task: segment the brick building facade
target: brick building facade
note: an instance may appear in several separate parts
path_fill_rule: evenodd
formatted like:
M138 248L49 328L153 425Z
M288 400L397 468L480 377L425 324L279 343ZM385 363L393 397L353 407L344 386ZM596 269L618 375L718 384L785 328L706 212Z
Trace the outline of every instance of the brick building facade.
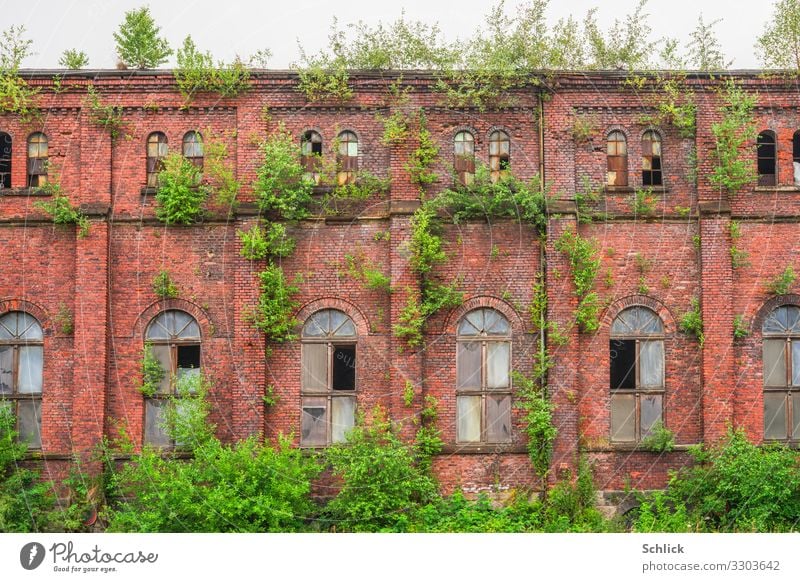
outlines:
M296 76L278 71L253 74L250 91L231 99L202 94L186 109L169 72L71 72L54 92L53 72L26 72L29 83L40 88L41 117L28 123L8 114L0 116L3 145L0 235L5 250L0 287L1 345L4 389L35 442L31 455L42 458L49 475L65 474L74 454L84 454L122 425L140 447L157 406L139 393L144 338L159 337L153 322L164 312L180 312L161 355L174 371L197 363L213 380L213 421L225 441L261 432L270 440L285 432L323 445L341 434L337 420L381 402L395 419L415 417L428 394L438 398L444 451L433 462L444 488L473 491L536 485L513 392L502 370L507 352L513 369L529 371L540 339L527 313L538 273L546 280L549 320L558 323L568 343L554 347L555 361L548 380L558 428L552 474L573 466L580 451L594 463L597 486L604 490L661 488L669 471L687 462L687 445L717 440L731 423L742 426L751 439L800 440L800 393L793 391L794 318L800 296L769 294L766 283L795 263L800 243L800 186L796 185L793 162L800 159L797 88L753 74L735 75L743 88L758 93L755 121L775 139L772 182L769 159L761 164L762 182L731 196L710 184L714 148L711 125L719 116L718 79L690 77L697 103L697 131L685 138L672 125L650 126L654 94L648 85L634 90L621 73L560 75L516 93L514 107L484 111L444 106L426 74L403 74L413 108L425 108L430 131L440 150L435 167L441 177L430 192L450 186L457 133L469 132L477 160L489 164L490 135L501 130L511 140L507 163L519 178L543 175L556 199L549 205L547 238L520 220L474 221L443 227L448 261L437 268L446 280L459 276L464 305L438 313L426 323L424 348L411 350L391 332L409 293L421 283L409 264L410 217L421 199L405 165L414 144L384 145L378 114L392 113L384 98L393 75L354 75L355 98L345 104L310 104L296 89ZM250 185L261 159L257 143L281 124L299 141L311 129L321 136L323 157L333 155L333 141L345 130L356 135L358 166L392 180L389 194L373 196L345 215L317 216L288 226L298 246L281 264L290 277L301 273L299 322L326 310L344 313L353 325L269 347L247 317L260 294L257 275L264 265L241 257L237 230L247 230L258 218ZM155 218L155 199L147 186L149 136L161 131L170 151L180 151L186 135L217 135L226 145L243 189L236 214L212 207L203 222L192 226L166 226ZM568 258L553 245L566 228L597 240L602 269L594 287L604 303L598 332L582 334L573 323L575 305ZM26 185L41 170L40 157L47 157L45 168L90 218L89 236L79 237L75 228L57 226L33 204L48 197ZM124 128L116 140L91 120L83 101L88 84L94 84L104 102L122 107ZM371 290L346 272L343 255L356 252L389 274L394 293ZM677 446L671 453L653 453L639 446L648 426L659 419L674 433ZM602 219L579 222L574 198L587 181L600 186L600 200L590 203ZM704 344L680 331L678 322L698 298L704 324ZM177 298L161 300L152 292L152 279L167 268L180 291ZM311 390L302 372L315 353L330 382ZM652 213L634 212L635 189L650 183L656 202ZM463 323L469 314L504 321L494 330L475 330ZM731 221L739 224L738 249L749 254L745 265L732 262ZM345 377L330 356L355 358L355 378ZM592 130L580 138L573 129L578 118L592 120ZM463 393L459 373L485 378ZM751 333L734 340L734 316ZM73 315L73 330L59 324L59 312ZM263 398L270 385L279 399L268 407ZM612 366L626 366L633 375L622 379ZM415 393L410 407L405 400L408 385ZM473 370L457 371L457 357ZM697 181L689 178L696 155Z

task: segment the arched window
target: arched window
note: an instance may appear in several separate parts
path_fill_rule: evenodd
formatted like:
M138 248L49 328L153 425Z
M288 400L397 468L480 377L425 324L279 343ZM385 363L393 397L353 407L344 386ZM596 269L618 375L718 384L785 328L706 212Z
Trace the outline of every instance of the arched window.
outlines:
M776 185L776 141L775 134L771 131L764 131L758 134L757 141L758 186L772 186Z
M663 184L662 171L662 145L660 136L656 131L650 130L644 133L642 139L642 184L645 186L660 186Z
M306 176L313 180L315 184L319 184L320 178L320 169L322 157L322 137L317 131L309 130L303 134L301 141L301 164L305 171Z
M496 182L502 178L506 177L510 169L510 139L507 133L500 130L496 130L489 135L489 159L490 175L492 182Z
M354 132L348 131L344 131L339 134L338 139L337 165L338 169L337 181L340 186L348 183L352 183L356 180L358 169L358 139Z
M16 429L20 442L26 442L29 448L41 449L41 409L43 370L43 331L37 320L26 312L9 312L0 317L0 406L9 406L16 419Z
M617 442L637 442L649 435L657 423L663 422L663 408L665 365L663 323L656 313L645 307L637 306L625 309L617 316L611 325L610 344L611 433L611 440Z
M47 183L48 149L48 141L46 135L40 132L31 134L28 139L27 187L39 187L43 186Z
M356 397L356 353L357 341L355 325L345 313L335 309L326 309L312 314L305 323L302 332L301 361L302 371L301 389L302 395L301 446L321 446L345 440L346 431L353 427L355 419Z
M800 441L800 308L793 305L785 305L777 308L771 312L765 320L762 327L763 341L764 415L764 439Z
M454 144L455 166L456 177L459 184L467 186L473 183L475 171L475 145L472 133L465 131L460 131L455 135Z
M191 390L191 382L200 375L201 357L201 345L200 328L196 320L186 312L178 310L167 310L156 316L148 325L145 336L145 347L159 363L163 372L163 376L154 394L145 399L145 423L144 442L159 447L170 447L182 444L174 442L164 429L165 409L172 397L180 396L185 388Z
M204 156L202 136L198 131L189 131L184 135L182 144L183 156L199 169L202 170Z
M457 333L456 382L457 396L457 443L502 443L511 441L511 383L510 376L511 354L511 330L508 320L498 311L488 308L481 308L469 312L459 321Z
M12 140L10 135L4 132L0 132L0 188L11 188L12 151Z
M147 143L147 188L158 188L158 174L163 168L163 161L168 152L167 136L161 132L153 132L148 136Z
M607 186L628 186L628 179L627 146L626 138L623 132L619 131L613 131L608 135L607 142Z

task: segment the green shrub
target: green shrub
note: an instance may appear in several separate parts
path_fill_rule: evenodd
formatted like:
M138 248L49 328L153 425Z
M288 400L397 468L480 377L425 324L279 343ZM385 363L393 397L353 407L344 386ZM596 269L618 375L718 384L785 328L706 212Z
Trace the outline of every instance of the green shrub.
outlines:
M82 69L88 66L89 60L87 54L83 51L75 49L66 49L63 53L59 60L59 65L70 70L77 70Z
M152 285L153 293L160 298L165 299L176 298L179 294L179 290L176 284L172 280L169 272L162 268L157 275L153 278Z
M673 432L664 426L663 422L659 420L652 426L648 435L641 442L642 447L650 451L659 453L670 452L675 449L675 441Z
M314 183L306 174L305 169L301 166L299 156L300 152L298 144L290 134L284 131L271 136L261 144L263 163L258 167L254 191L261 211L275 211L281 218L292 220L305 218L308 214L308 208L312 201L311 195Z
M73 224L77 226L78 237L83 238L88 235L90 226L88 218L80 209L72 206L69 197L63 193L59 184L52 182L42 187L42 190L50 194L52 198L48 201L39 201L34 203L35 207L52 216L54 224L63 225Z
M259 274L261 292L255 311L253 321L255 327L264 333L268 342L284 342L296 339L295 329L299 324L293 315L298 306L297 301L293 297L300 291L297 287L287 282L284 272L280 266L268 265L266 269Z
M679 323L679 327L681 331L695 336L698 340L701 348L703 347L705 338L703 330L703 324L702 315L698 298L691 299L691 310L683 314Z
M160 362L153 353L151 343L145 343L143 350L143 354L141 363L142 371L142 383L138 390L146 397L153 397L158 391L160 385L166 374Z
M167 224L179 224L190 225L202 218L204 214L203 206L206 200L207 193L200 185L201 174L199 169L190 161L178 153L170 153L163 159L164 167L158 177L158 189L156 195L157 207L155 212L158 219Z
M241 255L249 260L260 260L268 256L285 257L291 254L295 247L295 241L287 235L286 227L280 223L270 223L265 231L259 224L253 225L249 231L237 231L237 234L242 242Z
M230 65L220 62L215 65L212 55L208 52L203 53L198 50L191 37L187 36L184 40L183 46L177 50L177 66L174 71L176 83L186 102L190 102L196 93L205 92L214 92L223 97L232 97L244 92L249 86L249 72L245 65L238 60Z
M770 281L767 285L768 292L775 295L783 295L788 294L797 277L791 265L785 268L785 270Z
M141 69L154 68L165 62L172 52L166 39L158 36L160 30L151 15L148 7L143 7L125 12L125 20L121 23L117 32L113 33L117 54L121 62L130 67L136 67Z

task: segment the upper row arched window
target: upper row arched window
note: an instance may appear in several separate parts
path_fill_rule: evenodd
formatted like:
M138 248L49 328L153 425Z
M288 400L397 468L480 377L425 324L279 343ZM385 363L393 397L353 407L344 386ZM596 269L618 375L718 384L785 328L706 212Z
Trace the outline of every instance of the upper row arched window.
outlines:
M167 136L162 132L153 132L147 137L146 150L146 165L147 179L146 184L148 188L158 188L158 175L164 168L164 160L168 154L168 143ZM202 170L204 157L203 139L199 132L192 130L185 134L182 141L182 155L193 164Z
M628 172L628 146L626 136L622 131L614 130L607 135L607 185L615 187L625 187L629 185ZM652 129L643 133L641 142L642 170L642 186L663 186L662 153L662 140L660 134Z
M43 132L34 132L27 139L27 153L26 186L32 188L44 186L47 182L49 161L48 138ZM0 188L12 188L12 138L8 133L0 132Z
M336 137L336 181L338 185L343 185L356 182L359 170L359 143L357 135L351 131L343 131ZM301 150L300 154L301 164L307 177L313 180L315 184L319 184L321 179L323 140L320 133L310 129L301 136Z
M475 174L475 140L472 133L466 130L457 132L454 138L454 165L456 180L461 185L468 186L473 183ZM492 182L496 182L508 176L511 166L511 141L508 133L502 130L494 130L489 136L489 169Z

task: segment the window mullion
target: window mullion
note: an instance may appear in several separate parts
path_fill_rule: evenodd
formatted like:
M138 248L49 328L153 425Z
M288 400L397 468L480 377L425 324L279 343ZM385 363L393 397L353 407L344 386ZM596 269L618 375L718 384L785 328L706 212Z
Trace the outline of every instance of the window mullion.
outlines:
M18 386L19 368L19 345L13 345L12 354L12 395L17 395L19 392Z

